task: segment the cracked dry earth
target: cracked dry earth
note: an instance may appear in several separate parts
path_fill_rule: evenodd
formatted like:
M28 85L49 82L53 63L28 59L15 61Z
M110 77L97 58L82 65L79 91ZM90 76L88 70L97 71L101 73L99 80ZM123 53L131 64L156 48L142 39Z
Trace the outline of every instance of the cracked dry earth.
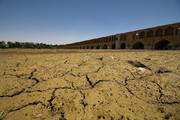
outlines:
M100 119L113 120L161 120L168 119L173 120L180 120L180 51L134 51L128 52L96 52L49 54L12 54L0 55L0 119L3 120L66 120L96 120ZM141 67L145 69L144 74L137 74L137 67Z

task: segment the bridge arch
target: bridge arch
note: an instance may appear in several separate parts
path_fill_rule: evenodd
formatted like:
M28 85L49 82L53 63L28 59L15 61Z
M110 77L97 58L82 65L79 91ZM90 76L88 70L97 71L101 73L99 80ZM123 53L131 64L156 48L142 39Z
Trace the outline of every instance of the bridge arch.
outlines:
M92 45L90 49L94 49L94 45L93 47Z
M114 44L112 44L111 47L111 49L116 49L116 45Z
M108 49L108 47L105 43L105 45L103 45L103 49Z
M175 35L179 35L180 33L180 26L176 28Z
M150 38L154 36L153 34L154 34L153 30L151 30L147 32L147 38Z
M100 46L98 45L97 44L96 49L100 49Z
M141 42L137 42L133 45L133 49L144 49L144 44Z
M162 40L158 42L155 44L155 49L163 50L167 50L172 48L172 43L170 41L166 40Z
M139 39L145 38L145 32L144 31L139 34Z
M155 37L158 37L163 36L163 29L157 29L155 32Z
M172 35L174 35L174 28L173 27L169 27L165 29L165 36Z
M121 49L126 49L126 44L124 43L123 42L120 46Z

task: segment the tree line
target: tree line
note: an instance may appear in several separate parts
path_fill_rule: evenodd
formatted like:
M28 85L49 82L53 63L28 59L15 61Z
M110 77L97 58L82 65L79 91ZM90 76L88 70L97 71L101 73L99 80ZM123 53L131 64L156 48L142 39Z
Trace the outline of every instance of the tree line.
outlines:
M57 45L53 45L42 43L35 43L37 44L32 43L24 42L26 43L14 42L7 42L7 43L6 45L4 41L1 41L0 44L0 49L15 48L23 48L38 49L56 49Z

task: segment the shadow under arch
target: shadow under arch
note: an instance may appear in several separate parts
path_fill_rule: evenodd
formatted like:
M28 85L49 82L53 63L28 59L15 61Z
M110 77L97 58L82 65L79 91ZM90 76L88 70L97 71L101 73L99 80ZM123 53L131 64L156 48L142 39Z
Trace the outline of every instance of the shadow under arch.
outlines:
M90 49L94 49L94 45L93 47L92 45Z
M172 49L172 43L170 41L166 40L162 40L158 42L155 44L155 49L164 50Z
M116 49L116 45L114 44L112 44L111 47L111 49Z
M127 44L123 43L120 45L120 49L126 49L126 45Z
M100 49L100 46L98 45L97 44L96 49Z
M133 46L133 49L144 49L144 44L140 42L136 42Z
M103 47L103 49L107 49L109 47L105 44Z

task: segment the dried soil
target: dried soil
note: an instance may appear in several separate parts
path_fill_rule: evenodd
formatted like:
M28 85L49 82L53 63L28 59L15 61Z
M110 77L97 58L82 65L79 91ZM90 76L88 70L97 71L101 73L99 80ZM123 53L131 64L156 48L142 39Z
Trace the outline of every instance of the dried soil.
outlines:
M127 50L123 51L119 50L51 50L0 50L0 119L7 120L45 120L95 120L100 119L113 120L155 120L169 119L171 120L180 119L180 55L180 51L137 51ZM137 67L143 67L146 71L142 74L137 73Z

